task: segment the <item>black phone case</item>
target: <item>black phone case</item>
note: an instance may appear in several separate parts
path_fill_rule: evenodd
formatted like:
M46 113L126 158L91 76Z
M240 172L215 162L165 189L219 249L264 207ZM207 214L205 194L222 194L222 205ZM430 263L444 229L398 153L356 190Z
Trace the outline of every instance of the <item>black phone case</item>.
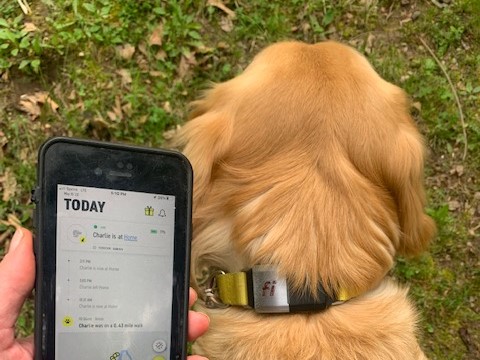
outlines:
M191 222L192 203L193 173L189 160L182 154L176 151L161 149L154 149L124 144L103 142L99 141L64 137L55 137L47 140L41 146L38 153L37 180L36 188L32 190L32 200L35 204L35 209L33 217L34 227L34 250L36 261L35 300L35 307L34 360L54 360L47 355L52 353L52 349L47 349L49 345L45 340L55 338L55 327L45 323L45 314L43 310L46 306L44 302L46 294L51 297L55 292L54 288L45 286L44 277L45 261L46 257L40 244L45 240L41 238L45 230L45 191L44 187L45 165L48 160L46 154L51 145L60 143L69 144L75 144L106 149L130 151L148 153L159 153L169 156L178 158L178 161L182 162L186 170L187 180L187 203L186 214L188 219L185 230L187 239L185 246L186 258L182 281L185 285L182 289L182 294L178 300L182 303L180 310L182 320L177 323L172 318L172 339L176 336L176 343L171 345L178 349L177 353L171 352L171 359L187 359L187 345L188 309L190 260ZM52 303L53 315L55 310L55 304Z

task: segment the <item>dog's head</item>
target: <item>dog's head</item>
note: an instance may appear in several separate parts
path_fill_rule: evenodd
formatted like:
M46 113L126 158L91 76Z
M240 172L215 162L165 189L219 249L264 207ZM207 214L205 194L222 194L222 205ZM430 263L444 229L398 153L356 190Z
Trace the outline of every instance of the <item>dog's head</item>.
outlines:
M200 100L194 103L192 117L178 135L177 142L192 163L195 172L194 203L193 276L197 276L198 267L206 264L231 270L256 264L274 264L298 289L315 288L320 280L329 291L344 289L351 294L361 293L380 281L392 266L394 254L414 255L424 250L435 231L434 222L424 213L425 197L422 183L424 148L422 139L409 114L409 101L401 89L383 80L373 69L364 57L349 47L333 42L310 45L294 42L274 44L261 52L241 75L229 81L216 85Z

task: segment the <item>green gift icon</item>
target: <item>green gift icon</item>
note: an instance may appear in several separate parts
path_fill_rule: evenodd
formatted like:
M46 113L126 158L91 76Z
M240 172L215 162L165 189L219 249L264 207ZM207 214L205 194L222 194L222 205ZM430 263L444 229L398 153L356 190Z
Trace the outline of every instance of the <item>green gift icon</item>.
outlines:
M145 215L148 216L152 216L154 215L154 211L153 207L149 206L148 205L145 209Z

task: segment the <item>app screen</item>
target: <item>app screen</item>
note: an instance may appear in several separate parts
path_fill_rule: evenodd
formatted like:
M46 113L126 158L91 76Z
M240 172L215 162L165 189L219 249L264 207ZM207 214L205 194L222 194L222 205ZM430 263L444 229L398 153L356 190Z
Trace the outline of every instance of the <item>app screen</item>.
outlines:
M57 185L57 197L56 322L56 360L162 360L170 358L170 328L171 324L175 196L65 185Z

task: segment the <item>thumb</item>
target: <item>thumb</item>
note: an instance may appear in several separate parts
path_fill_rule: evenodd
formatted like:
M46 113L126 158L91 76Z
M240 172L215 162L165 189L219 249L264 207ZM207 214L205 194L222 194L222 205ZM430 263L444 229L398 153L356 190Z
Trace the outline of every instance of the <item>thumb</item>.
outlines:
M30 294L34 284L35 274L35 260L33 252L33 242L31 232L23 228L17 228L11 242L9 251L0 263L0 300L0 323L3 328L13 327L26 297Z

